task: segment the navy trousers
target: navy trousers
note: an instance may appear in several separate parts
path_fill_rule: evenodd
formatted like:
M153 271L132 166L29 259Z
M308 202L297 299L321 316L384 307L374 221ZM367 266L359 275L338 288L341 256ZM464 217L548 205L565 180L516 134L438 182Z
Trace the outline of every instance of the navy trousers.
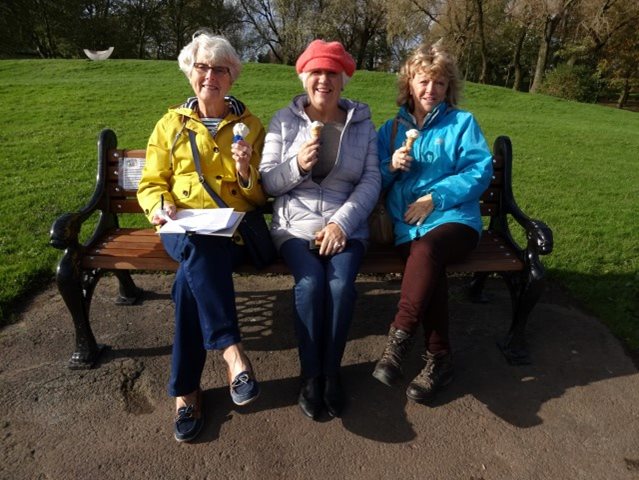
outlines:
M167 392L172 396L183 396L199 388L207 350L223 349L241 341L236 312L234 288L232 274L233 270L244 258L244 247L238 246L228 238L215 236L180 234L162 234L161 238L165 249L170 256L179 263L172 290L172 297L175 304L175 330L172 354L171 371Z
M334 375L338 373L352 319L356 297L355 281L365 249L363 244L356 240L348 241L343 252L330 256L320 256L316 250L309 250L309 241L295 238L286 241L281 247L280 252L294 276L295 329L298 339L298 350L301 367L301 374L305 379L321 375Z

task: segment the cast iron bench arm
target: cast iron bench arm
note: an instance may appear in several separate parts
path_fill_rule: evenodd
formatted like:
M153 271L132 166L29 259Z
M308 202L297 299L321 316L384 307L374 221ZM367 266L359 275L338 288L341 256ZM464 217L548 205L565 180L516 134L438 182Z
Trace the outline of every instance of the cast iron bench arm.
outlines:
M504 194L501 207L502 216L501 220L503 233L512 239L506 217L507 215L511 215L516 222L525 230L527 242L527 246L524 252L525 257L543 255L547 255L552 252L554 244L552 230L542 221L537 219L533 219L523 212L516 202L512 188L512 163L513 159L512 150L512 144L509 138L505 136L498 136L494 143L494 149L495 153L503 158L504 162Z
M115 133L111 130L105 129L100 134L98 141L98 164L95 188L90 200L79 211L62 214L54 222L50 230L50 245L58 249L80 248L79 236L82 225L95 212L99 210L100 214L98 222L94 231L86 245L90 244L117 221L117 217L104 214L107 209L105 192L107 180L107 153L109 149L116 148L117 144Z

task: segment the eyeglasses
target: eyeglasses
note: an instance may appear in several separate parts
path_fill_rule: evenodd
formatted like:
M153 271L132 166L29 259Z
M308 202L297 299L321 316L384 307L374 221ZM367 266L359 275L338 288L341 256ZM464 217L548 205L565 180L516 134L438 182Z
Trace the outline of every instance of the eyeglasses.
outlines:
M224 66L211 66L207 64L201 63L194 63L193 67L200 75L206 76L210 70L215 77L222 77L227 74L231 74L229 68Z

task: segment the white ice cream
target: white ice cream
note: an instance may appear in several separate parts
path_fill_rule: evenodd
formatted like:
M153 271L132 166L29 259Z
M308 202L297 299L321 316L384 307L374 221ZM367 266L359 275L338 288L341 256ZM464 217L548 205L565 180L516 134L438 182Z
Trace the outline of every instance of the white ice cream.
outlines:
M233 132L234 136L244 138L248 135L250 131L248 127L243 123L236 123L233 128Z

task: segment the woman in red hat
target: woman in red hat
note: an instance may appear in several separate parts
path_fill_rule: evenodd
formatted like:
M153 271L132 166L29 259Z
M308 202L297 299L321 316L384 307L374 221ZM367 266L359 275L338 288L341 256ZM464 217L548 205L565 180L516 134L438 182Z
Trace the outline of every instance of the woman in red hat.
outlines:
M378 162L376 134L368 105L342 98L340 93L355 71L355 63L340 42L312 41L296 61L296 69L306 92L295 97L289 105L276 113L270 123L260 167L263 188L267 194L276 197L271 228L272 236L295 279L294 298L296 316L295 321L301 370L300 408L308 416L316 420L325 407L330 416L340 416L346 400L340 377L340 367L356 298L355 279L367 244L368 232L367 219L379 196L381 182Z

